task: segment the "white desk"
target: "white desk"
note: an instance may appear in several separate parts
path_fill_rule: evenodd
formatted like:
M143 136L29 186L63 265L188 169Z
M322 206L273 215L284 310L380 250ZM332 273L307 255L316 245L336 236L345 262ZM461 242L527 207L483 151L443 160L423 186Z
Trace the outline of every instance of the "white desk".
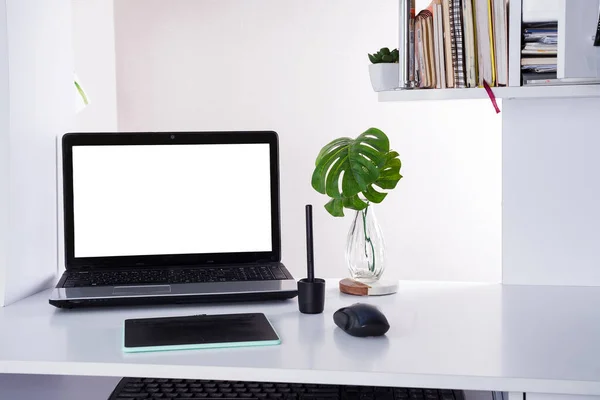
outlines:
M329 281L325 312L320 315L303 315L298 312L296 301L243 304L114 309L58 310L47 304L48 293L44 292L0 310L0 373L105 376L135 376L304 382L450 388L518 392L600 395L600 288L541 287L438 283L401 283L398 295L377 298L360 298L338 294L335 281ZM122 321L127 318L250 311L265 312L282 338L282 346L258 348L225 349L139 354L122 354ZM332 324L332 313L340 307L358 301L377 304L389 318L391 328L386 337L361 339L348 336Z

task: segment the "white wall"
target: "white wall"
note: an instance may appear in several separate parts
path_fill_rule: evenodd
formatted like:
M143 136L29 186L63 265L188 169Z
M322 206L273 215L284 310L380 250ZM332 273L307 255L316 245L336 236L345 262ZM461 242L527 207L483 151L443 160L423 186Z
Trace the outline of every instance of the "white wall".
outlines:
M55 145L56 137L71 129L74 117L73 73L71 33L71 4L69 0L6 0L6 27L8 34L7 48L3 54L0 44L0 63L8 57L8 72L0 66L0 80L8 81L8 100L1 103L0 115L4 116L9 113L8 129L3 129L0 133L3 152L1 160L5 169L8 160L9 176L0 168L0 209L4 212L8 211L8 224L3 224L0 239L7 248L0 270L4 270L6 286L3 301L7 304L51 286L56 276L57 264L56 239L57 235L56 214L56 168Z
M8 195L9 177L9 95L8 54L7 21L6 18L6 1L0 1L0 307L4 305L5 279L5 270L8 263L9 209Z
M75 71L91 101L87 107L77 114L75 128L79 132L93 131L98 132L113 132L117 130L116 80L115 61L114 26L114 8L112 0L71 0L73 17L73 39Z
M501 121L488 101L470 101L379 104L369 84L367 52L397 45L397 1L322 0L173 0L115 0L119 130L241 130L274 129L280 134L281 162L283 245L284 261L297 278L305 274L304 203L315 203L316 266L319 276L330 277L346 275L344 255L349 219L333 219L321 207L327 200L313 191L309 183L316 155L322 146L338 136L355 136L374 125L389 134L393 147L401 153L404 177L395 191L376 210L387 240L389 259L386 276L392 278L479 281L501 281Z
M511 284L569 285L600 286L600 209L598 205L600 190L598 150L600 143L596 122L600 103L599 99L563 99L559 100L512 100L503 102L505 110L510 117L505 119L503 130L503 182L504 188L503 211L503 282Z
M114 0L71 0L72 8L72 30L75 71L90 101L88 105L76 114L75 119L74 130L78 132L114 132L118 130L117 117L116 74L114 16ZM64 246L63 207L62 190L58 197L58 256L59 274L64 270ZM62 189L62 167L59 162L58 169L58 187ZM59 139L57 150L57 157L61 158L62 150Z

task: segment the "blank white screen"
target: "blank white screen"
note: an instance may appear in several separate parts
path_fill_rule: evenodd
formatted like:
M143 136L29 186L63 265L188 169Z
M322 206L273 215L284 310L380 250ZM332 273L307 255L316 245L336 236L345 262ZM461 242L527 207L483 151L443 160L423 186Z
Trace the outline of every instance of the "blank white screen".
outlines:
M73 146L74 257L218 253L272 251L271 223L270 158L268 144L210 144L208 145Z

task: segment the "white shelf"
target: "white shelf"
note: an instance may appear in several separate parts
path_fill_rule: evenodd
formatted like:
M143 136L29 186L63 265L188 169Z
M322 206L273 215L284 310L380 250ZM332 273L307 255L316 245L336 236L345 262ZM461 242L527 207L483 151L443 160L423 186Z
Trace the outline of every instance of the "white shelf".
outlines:
M50 400L107 400L120 380L118 377L53 376L47 375L7 375L0 374L0 399L39 400L39 399ZM475 400L488 400L486 399L472 399Z
M587 98L600 97L600 85L569 85L567 86L505 87L497 87L492 89L496 97L500 99L516 99L569 98ZM482 88L468 88L466 89L428 89L402 90L379 92L378 97L380 102L409 101L436 100L487 99L488 97L487 92Z
M166 307L146 307L60 311L48 305L48 290L0 310L0 373L105 376L141 376L175 378L192 378L421 387L459 388L469 390L495 390L525 392L600 395L600 324L597 307L600 302L600 288L509 286L482 284L401 282L396 295L373 298L359 298L338 293L337 281L329 280L324 313L320 315L299 314L296 300L263 303ZM121 349L123 320L128 318L238 312L265 312L283 341L280 346L136 354L124 354ZM332 314L336 309L359 301L377 304L387 316L392 328L385 337L363 339L349 336L333 325Z
M119 382L121 378L106 377L67 376L0 374L0 399L34 400L82 400L107 400L114 389ZM464 396L465 400L494 400L494 395L489 391L465 391Z

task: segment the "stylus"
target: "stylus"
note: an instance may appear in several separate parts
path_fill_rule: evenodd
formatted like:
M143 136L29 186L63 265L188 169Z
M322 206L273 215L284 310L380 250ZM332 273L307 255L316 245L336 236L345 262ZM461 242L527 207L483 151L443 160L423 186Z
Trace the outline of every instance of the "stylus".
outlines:
M314 264L313 241L313 235L312 212L312 205L306 205L306 224L307 256L307 281L313 284L314 280Z

